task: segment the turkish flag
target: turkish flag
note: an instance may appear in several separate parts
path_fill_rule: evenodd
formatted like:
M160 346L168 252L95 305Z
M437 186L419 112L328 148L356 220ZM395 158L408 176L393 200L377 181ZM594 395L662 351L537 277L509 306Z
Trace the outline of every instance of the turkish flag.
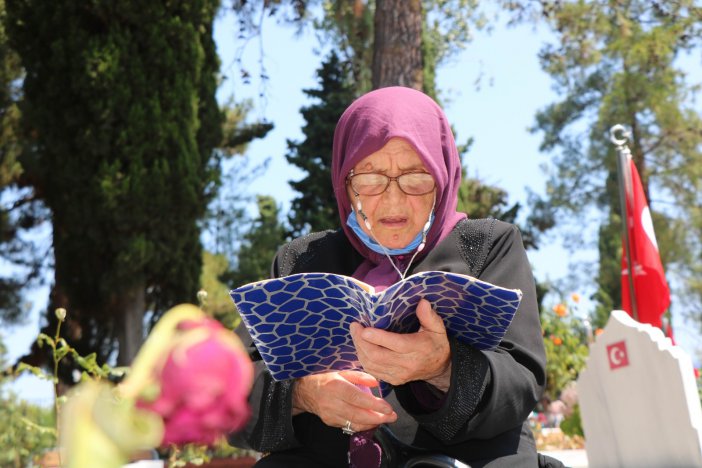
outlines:
M633 265L633 285L637 315L636 319L642 323L648 323L658 328L662 328L662 316L670 304L670 294L660 257L650 212L638 171L630 155L626 155L628 160L624 162L626 197L626 224L629 240L631 261ZM629 270L627 263L626 250L622 252L622 308L633 317L630 295ZM672 329L666 330L666 335L672 337Z

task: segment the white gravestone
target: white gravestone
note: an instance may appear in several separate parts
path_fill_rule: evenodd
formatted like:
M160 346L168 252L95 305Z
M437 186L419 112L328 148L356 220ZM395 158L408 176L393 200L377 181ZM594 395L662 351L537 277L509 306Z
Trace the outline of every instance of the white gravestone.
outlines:
M673 345L670 339L664 336L661 330L634 320L624 311L616 310L612 314L603 332L591 346L586 368L580 374L577 385L589 467L702 467L702 412L691 359L680 347Z

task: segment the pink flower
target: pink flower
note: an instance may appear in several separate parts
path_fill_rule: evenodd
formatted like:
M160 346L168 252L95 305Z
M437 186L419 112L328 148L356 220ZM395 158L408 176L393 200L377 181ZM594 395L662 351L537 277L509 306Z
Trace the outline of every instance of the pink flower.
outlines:
M202 443L210 445L223 435L242 429L251 413L247 400L253 377L253 367L236 335L222 326L219 322L209 318L197 320L184 320L178 324L176 338L169 350L163 366L157 372L157 381L161 391L154 401L139 400L138 406L156 412L163 418L165 429L162 444Z

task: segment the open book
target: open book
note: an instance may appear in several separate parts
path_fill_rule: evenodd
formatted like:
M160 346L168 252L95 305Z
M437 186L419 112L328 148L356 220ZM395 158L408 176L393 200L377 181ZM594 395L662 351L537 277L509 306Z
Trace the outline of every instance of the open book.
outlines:
M419 299L426 298L443 320L449 336L454 336L479 349L491 349L500 343L518 307L522 295L521 291L503 288L463 274L435 271L427 271L412 275L376 295L371 286L348 276L326 273L303 273L246 284L230 292L242 319L274 379L284 380L327 371L361 368L349 331L350 324L355 321L364 325L399 333L410 333L418 330L419 322L415 313Z

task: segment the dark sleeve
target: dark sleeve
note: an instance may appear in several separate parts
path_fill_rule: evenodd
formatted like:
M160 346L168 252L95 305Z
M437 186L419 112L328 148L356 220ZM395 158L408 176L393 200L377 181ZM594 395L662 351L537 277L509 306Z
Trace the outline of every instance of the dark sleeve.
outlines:
M495 222L486 246L485 259L477 276L481 279L504 287L520 289L524 295L513 321L499 346L492 351L481 351L451 339L452 361L452 372L450 388L442 406L437 411L428 411L417 400L409 384L395 388L399 401L421 426L445 443L455 443L470 439L488 439L522 424L533 409L545 387L545 357L534 282L530 265L517 228L507 223Z
M294 433L292 422L292 394L293 380L278 382L273 380L243 323L235 330L247 348L250 357L254 365L254 383L249 398L252 414L247 426L241 431L229 436L229 443L237 447L248 448L263 452L284 450L299 445ZM279 269L280 259L285 257L287 245L280 249L272 266L272 277L277 277L280 273Z

